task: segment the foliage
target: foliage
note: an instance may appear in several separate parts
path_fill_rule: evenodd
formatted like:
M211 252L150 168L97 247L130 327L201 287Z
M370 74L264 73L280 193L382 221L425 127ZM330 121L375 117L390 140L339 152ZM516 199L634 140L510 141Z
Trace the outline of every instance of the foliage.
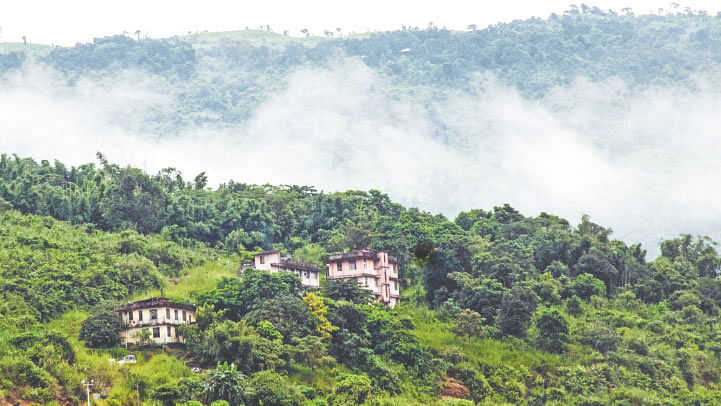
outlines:
M214 402L220 400L224 400L233 405L242 404L247 400L246 377L238 371L235 365L226 363L216 365L216 369L211 372L204 381L204 392L205 398L208 403Z
M539 333L540 347L550 352L560 353L564 351L569 338L568 334L569 332L567 323L561 314L555 310L550 311L545 311L536 322Z
M331 299L347 301L358 304L368 304L373 303L375 298L372 292L363 288L355 280L331 279L333 280L328 280L323 288L323 295Z
M123 328L124 324L118 313L112 307L95 312L82 323L78 338L85 341L87 346L92 347L110 347L120 344L120 332Z
M299 406L303 402L304 398L298 389L293 385L289 383L281 376L271 371L262 371L253 375L249 383L251 388L253 389L249 397L248 402L252 404L272 406Z
M333 405L341 405L345 406L358 405L363 403L368 399L371 394L371 382L369 378L363 375L345 374L338 377L335 384L334 389Z
M338 329L338 328L332 325L325 316L328 310L328 306L323 302L322 298L312 292L308 292L303 298L303 302L307 305L311 312L317 319L316 331L323 340L330 337L332 332Z
M438 404L447 381L467 388L468 397L478 403L579 404L643 403L678 404L717 404L721 371L718 325L721 314L721 284L717 278L721 260L711 239L684 235L661 243L661 257L648 261L642 248L613 239L611 230L582 217L578 226L546 213L528 218L509 205L460 213L454 220L397 205L379 191L320 193L309 187L248 185L231 182L213 189L206 186L201 176L188 183L171 170L152 176L133 168L121 168L102 159L100 168L89 164L78 168L5 156L0 161L0 370L0 390L6 399L23 402L82 401L81 380L92 376L111 404L132 404L136 400L166 404L224 401L298 404L304 400L337 404ZM360 243L391 250L398 256L405 287L403 299L394 309L371 303L367 291L350 282L328 281L320 291L303 292L299 279L291 273L238 268L253 255L245 249L280 244L304 259L319 263L331 249ZM198 305L196 324L178 326L186 347L138 349L138 365L111 365L106 360L128 354L122 347L86 349L78 339L93 345L112 346L113 314L92 309L107 299L128 300L164 293ZM218 365L208 376L193 374L183 361L203 366Z
M468 309L464 309L458 313L455 322L454 332L459 335L464 335L470 337L483 337L483 319L478 313Z

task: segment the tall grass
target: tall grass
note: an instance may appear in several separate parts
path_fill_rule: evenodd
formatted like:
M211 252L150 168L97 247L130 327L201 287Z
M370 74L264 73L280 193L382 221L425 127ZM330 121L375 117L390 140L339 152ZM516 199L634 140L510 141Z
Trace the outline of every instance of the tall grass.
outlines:
M152 289L135 295L129 300L134 301L144 299L151 297L167 297L175 300L192 302L199 293L210 290L216 286L218 280L224 277L231 277L235 276L239 265L237 261L230 258L222 258L212 262L207 262L189 269L185 274L177 278L166 278L164 289Z

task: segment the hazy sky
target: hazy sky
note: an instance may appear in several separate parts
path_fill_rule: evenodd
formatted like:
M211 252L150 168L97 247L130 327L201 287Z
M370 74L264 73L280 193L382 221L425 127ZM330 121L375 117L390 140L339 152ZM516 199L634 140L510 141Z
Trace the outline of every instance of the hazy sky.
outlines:
M2 31L0 42L19 42L24 35L33 43L51 43L65 45L89 41L96 37L140 30L154 37L162 37L194 31L221 31L254 28L268 23L276 33L287 29L295 36L300 28L309 28L315 34L322 34L322 30L340 27L344 32L397 29L403 24L413 26L426 26L430 20L440 27L445 26L450 29L464 29L469 24L474 23L482 27L502 21L535 16L546 18L552 12L560 13L573 3L581 4L572 0L507 0L503 1L467 0L420 1L416 0L371 0L357 1L319 0L294 1L164 0L41 0L18 1L0 0L0 27ZM671 0L599 0L585 2L600 8L618 10L629 6L637 13L647 13L658 8L671 9ZM689 0L676 2L683 8L702 9L714 14L721 10L721 2L717 0Z

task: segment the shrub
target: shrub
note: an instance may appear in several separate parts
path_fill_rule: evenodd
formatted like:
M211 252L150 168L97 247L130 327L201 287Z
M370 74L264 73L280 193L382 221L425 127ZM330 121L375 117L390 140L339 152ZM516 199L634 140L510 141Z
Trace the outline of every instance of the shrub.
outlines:
M110 308L92 315L82 322L79 335L79 339L85 341L85 345L89 347L102 348L111 347L120 344L120 332L124 325L122 320L118 313Z
M372 391L371 382L368 376L352 374L341 374L337 379L335 384L333 400L332 404L335 406L352 406L361 404L367 400L370 396Z
M536 322L539 333L539 341L540 347L550 352L559 353L565 351L566 344L568 341L568 326L566 321L558 311L553 310L544 312Z
M276 373L271 371L262 371L253 375L250 384L252 392L249 398L249 403L252 404L267 406L293 406L300 405L305 398L295 386L287 382L283 377Z

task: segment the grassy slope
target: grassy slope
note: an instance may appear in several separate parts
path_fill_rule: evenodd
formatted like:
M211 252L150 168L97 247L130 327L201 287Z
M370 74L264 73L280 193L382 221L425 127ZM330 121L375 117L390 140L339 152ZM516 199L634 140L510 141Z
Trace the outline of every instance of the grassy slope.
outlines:
M222 258L212 262L207 262L199 266L192 267L183 275L177 278L166 278L166 285L164 289L157 289L139 293L128 299L131 301L141 300L151 297L165 297L186 302L193 302L194 298L197 293L209 290L215 287L217 281L222 278L235 276L238 268L238 261L231 258Z

